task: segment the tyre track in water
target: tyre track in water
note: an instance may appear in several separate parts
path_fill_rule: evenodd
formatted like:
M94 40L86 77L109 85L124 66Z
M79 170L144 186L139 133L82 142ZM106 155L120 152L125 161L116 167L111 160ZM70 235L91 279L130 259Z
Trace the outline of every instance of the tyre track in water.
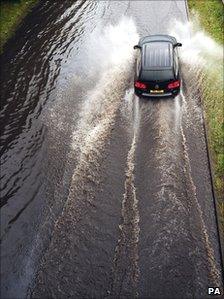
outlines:
M207 270L209 274L209 279L210 285L218 286L221 287L221 274L218 268L217 267L217 263L216 263L214 250L210 241L210 240L205 224L203 217L203 215L198 199L196 187L193 181L191 174L191 169L187 146L186 143L186 138L183 131L183 127L182 126L180 127L183 143L183 149L185 160L184 172L186 176L188 183L186 190L188 194L188 198L193 198L196 214L198 212L201 229L200 229L202 236L201 236L204 243L204 246L203 246L206 250L206 254L204 257L205 260L208 261ZM198 234L195 238L195 239L199 239L199 235ZM202 282L200 283L203 283L203 279Z
M183 94L174 99L141 102L141 119L139 133L139 141L136 153L136 194L139 204L140 223L139 250L139 265L140 269L139 286L139 297L156 298L181 298L183 294L187 297L206 298L207 286L214 285L221 287L221 275L217 260L218 252L216 246L209 240L214 233L205 227L204 217L199 202L195 184L191 174L191 167L192 163L189 159L189 141L185 137L186 123L189 112Z
M113 272L113 277L112 290L111 294L113 298L119 298L123 297L128 298L133 298L138 296L137 287L139 277L138 256L139 224L139 220L138 201L136 195L136 190L134 181L135 155L136 145L138 136L139 114L139 100L132 95L131 100L134 101L135 106L133 110L134 117L133 121L134 125L133 129L134 133L130 149L128 153L127 159L125 177L126 175L125 184L125 191L122 203L122 221L119 226L120 230L120 235L115 252Z
M87 92L80 113L80 118L74 131L71 151L68 156L67 166L75 165L72 177L68 198L65 202L63 212L56 223L51 242L39 268L39 273L31 296L41 296L45 294L60 296L92 296L109 293L110 275L110 268L112 268L112 258L116 240L116 233L119 216L119 200L123 191L120 186L123 178L123 160L125 156L127 144L126 131L122 135L122 121L120 117L122 101L130 74L133 62L133 50L130 46L132 39L137 39L135 26L130 19L123 19L114 26L110 25L102 30L101 26L93 33L93 37L88 41L91 45L91 53L87 52L84 53L88 61L89 56L95 48L96 57L91 57L89 78L95 77L97 82L95 87ZM52 279L51 270L58 277L61 268L66 268L64 274L69 276L66 287L62 276L60 285L55 286L57 279ZM99 65L99 60L103 54L107 54L107 60ZM120 161L120 167L116 167L115 161ZM67 250L67 260L62 254ZM61 253L58 259L56 249ZM116 192L111 190L116 186ZM71 273L75 274L70 280ZM96 73L98 68L101 74ZM59 240L65 239L64 243ZM117 199L112 197L116 195Z
M81 121L77 131L75 133L73 142L75 142L74 150L80 153L77 166L74 171L68 198L61 215L56 223L51 243L43 259L39 270L34 289L32 293L32 297L41 297L47 294L54 297L81 296L96 296L108 294L110 287L110 269L112 269L112 263L110 251L115 249L115 242L117 226L115 224L119 214L116 207L118 203L111 209L104 209L108 188L102 191L104 183L106 156L108 160L107 144L113 134L113 130L119 121L121 101L124 95L129 74L126 62L124 65L113 68L105 73L94 90L89 95L90 99L84 103ZM80 143L77 151L77 140ZM119 194L119 186L115 194ZM119 155L119 160L124 155ZM117 137L119 134L116 129ZM109 205L113 205L112 201Z
M210 173L207 158L205 133L203 123L203 117L202 113L200 86L203 79L203 72L201 68L193 66L183 65L185 83L183 87L184 91L181 95L183 102L183 123L181 127L181 133L183 137L183 149L185 156L185 172L189 182L189 186L187 190L192 190L194 203L194 209L196 212L196 216L199 221L201 238L204 245L203 246L205 253L202 257L204 260L204 266L207 266L207 284L222 287L222 275L220 250L220 245L217 241L218 232L217 231L218 227L216 225L214 201L212 190ZM198 173L200 169L204 169L203 178L198 183ZM193 139L193 135L195 140L197 140L197 144L193 144L194 151L194 155L192 155L192 144L188 141ZM192 114L195 115L194 120L188 116ZM189 74L193 74L193 78L189 76Z
M137 151L136 183L137 195L139 202L140 223L139 252L139 265L141 272L139 283L139 297L154 298L180 298L184 293L187 297L191 295L191 290L194 289L194 258L191 253L192 243L192 236L189 229L189 208L185 192L185 181L182 169L182 140L179 132L180 124L181 103L179 97L174 100L168 99L164 101L158 100L154 101L142 102L139 144ZM178 285L178 290L174 285Z

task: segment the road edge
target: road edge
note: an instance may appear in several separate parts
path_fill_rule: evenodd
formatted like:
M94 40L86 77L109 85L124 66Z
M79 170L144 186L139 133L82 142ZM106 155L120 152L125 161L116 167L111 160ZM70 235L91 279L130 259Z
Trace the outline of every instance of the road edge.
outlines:
M39 1L40 0L33 0L31 3L27 2L27 7L23 7L25 8L21 11L17 13L17 15L11 25L9 24L8 23L7 30L8 33L4 36L4 34L1 36L2 38L0 42L0 54L1 54L5 51L6 45L10 39L12 39L15 34L15 33L21 25L28 14L30 14L34 7L38 5ZM9 18L13 16L9 14ZM20 3L19 3L20 5L22 4ZM2 6L1 8L2 11ZM2 3L0 4L2 5Z
M224 288L224 256L223 252L224 248L224 238L220 232L221 230L221 226L219 221L218 212L218 204L216 192L214 184L214 174L212 164L211 156L211 152L208 143L208 129L206 121L205 114L204 103L202 98L200 94L199 100L201 104L202 110L202 114L204 133L206 148L206 152L208 160L208 166L211 183L211 188L213 200L214 209L215 213L215 218L217 230L218 240L218 245L220 254L221 270L222 280L223 286ZM187 14L187 18L189 22L190 19L190 14L188 4L188 0L184 0ZM224 3L224 0L221 1Z

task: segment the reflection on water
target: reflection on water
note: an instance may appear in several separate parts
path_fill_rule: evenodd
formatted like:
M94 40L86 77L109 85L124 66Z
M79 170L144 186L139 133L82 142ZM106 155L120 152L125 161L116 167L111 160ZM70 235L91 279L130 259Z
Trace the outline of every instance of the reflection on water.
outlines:
M1 150L1 204L2 210L1 225L2 253L4 257L2 264L2 291L5 296L13 296L26 288L26 275L31 275L26 273L27 259L30 253L29 249L39 225L43 209L44 213L47 197L50 205L54 195L53 188L59 183L64 171L64 159L66 155L66 146L69 142L70 130L68 115L66 123L64 118L67 108L60 111L61 121L63 130L61 130L51 122L47 122L49 118L46 112L55 101L65 85L63 80L59 76L69 62L71 49L75 55L79 53L78 46L82 44L81 37L85 31L84 21L94 15L93 11L97 3L93 2L89 3L85 1L66 1L55 3L45 2L36 6L33 12L26 20L14 37L8 44L1 58L2 65L1 72ZM71 103L68 96L63 107ZM74 43L76 48L74 53Z

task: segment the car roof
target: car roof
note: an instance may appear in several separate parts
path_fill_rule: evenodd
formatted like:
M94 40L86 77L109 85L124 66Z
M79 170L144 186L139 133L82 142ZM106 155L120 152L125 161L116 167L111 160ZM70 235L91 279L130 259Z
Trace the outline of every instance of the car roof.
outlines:
M158 69L159 70L172 68L173 64L173 47L172 43L165 41L156 41L152 42L148 42L143 44L142 49L142 69L145 70L154 70Z

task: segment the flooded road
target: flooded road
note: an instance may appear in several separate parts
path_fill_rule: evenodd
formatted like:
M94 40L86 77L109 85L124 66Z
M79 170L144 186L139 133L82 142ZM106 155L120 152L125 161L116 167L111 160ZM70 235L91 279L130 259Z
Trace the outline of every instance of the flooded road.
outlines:
M134 45L141 36L158 33L171 34L175 20L187 23L186 1L53 1L45 1L36 6L9 43L1 58L2 103L1 118L1 256L2 298L105 298L206 298L208 286L222 286L220 255L210 175L208 165L198 83L200 72L190 65L182 64L183 89L177 98L162 100L140 100L133 95Z

